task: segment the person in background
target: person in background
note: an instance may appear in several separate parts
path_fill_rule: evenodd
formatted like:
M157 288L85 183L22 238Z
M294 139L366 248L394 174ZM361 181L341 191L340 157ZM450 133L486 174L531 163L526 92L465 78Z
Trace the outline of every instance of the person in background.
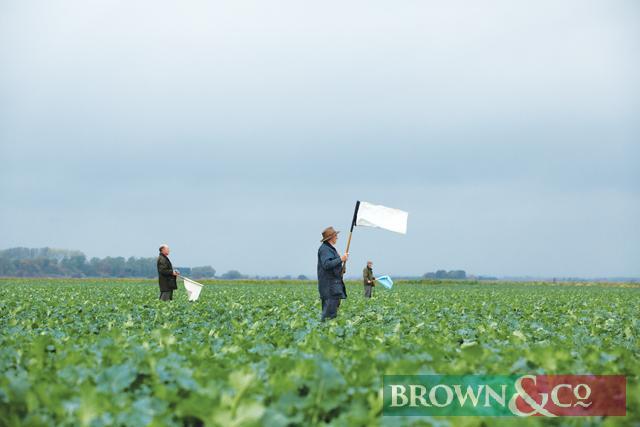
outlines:
M348 253L344 253L341 257L335 247L338 237L339 232L332 227L328 227L322 233L322 243L318 251L317 264L318 288L321 300L322 311L321 320L335 318L342 299L347 298L346 290L342 274L343 264L348 258Z
M159 300L166 301L172 300L173 290L177 289L177 281L176 279L179 274L179 272L173 270L172 264L168 257L170 250L169 246L165 244L162 244L159 249L160 253L157 260L157 266L160 291L160 295Z
M372 271L372 265L373 265L372 261L368 261L366 266L363 271L364 296L366 298L371 298L372 296L373 287L375 286L375 278Z

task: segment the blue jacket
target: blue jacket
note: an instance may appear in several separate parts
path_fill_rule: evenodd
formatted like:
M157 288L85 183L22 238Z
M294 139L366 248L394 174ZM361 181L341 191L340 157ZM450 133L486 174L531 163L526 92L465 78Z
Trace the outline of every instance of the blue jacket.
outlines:
M326 299L330 298L343 299L347 298L346 290L342 275L342 270L343 264L337 251L330 243L323 242L318 251L317 276L318 274L318 289L321 298Z

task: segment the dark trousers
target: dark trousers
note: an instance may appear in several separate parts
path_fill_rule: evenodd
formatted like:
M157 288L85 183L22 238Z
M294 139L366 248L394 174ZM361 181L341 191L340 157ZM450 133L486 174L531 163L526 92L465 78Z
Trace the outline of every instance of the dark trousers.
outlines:
M372 294L373 286L368 284L366 285L364 285L364 297L367 298L371 298Z
M163 301L167 301L172 300L173 289L169 291L161 291L159 299Z
M322 316L321 320L330 319L337 317L337 312L340 305L340 298L322 298L321 302L322 304Z

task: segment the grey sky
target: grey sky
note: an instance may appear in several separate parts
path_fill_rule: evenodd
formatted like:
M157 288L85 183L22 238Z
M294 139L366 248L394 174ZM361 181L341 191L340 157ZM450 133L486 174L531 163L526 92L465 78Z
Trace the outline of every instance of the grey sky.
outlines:
M410 211L407 236L366 228L355 229L352 247L352 274L372 257L377 273L418 274L437 269L463 269L477 274L584 276L640 275L640 3L634 1L337 2L181 1L12 1L0 2L0 248L50 246L84 250L88 256L154 256L160 242L172 245L174 265L212 264L220 273L234 268L250 274L315 274L316 251L322 229L330 224L346 232L357 198Z

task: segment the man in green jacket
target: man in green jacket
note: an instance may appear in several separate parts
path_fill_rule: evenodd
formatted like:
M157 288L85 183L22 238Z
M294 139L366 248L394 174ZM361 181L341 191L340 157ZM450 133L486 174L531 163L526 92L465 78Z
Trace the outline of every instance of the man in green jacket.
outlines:
M157 267L159 280L160 294L160 300L167 301L172 299L173 290L177 289L176 277L180 274L172 268L172 264L168 257L170 250L168 245L162 244L159 249L160 253L157 260Z
M363 275L364 293L365 298L371 298L372 294L372 290L375 285L375 278L372 271L372 265L373 265L372 261L368 261L366 266L363 271Z

